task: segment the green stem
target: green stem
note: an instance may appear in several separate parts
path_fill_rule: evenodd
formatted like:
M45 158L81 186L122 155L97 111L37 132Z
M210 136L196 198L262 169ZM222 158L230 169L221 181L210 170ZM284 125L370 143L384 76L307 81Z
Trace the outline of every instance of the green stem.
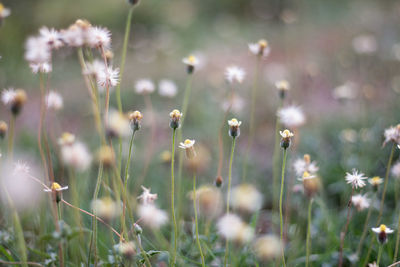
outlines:
M377 260L377 265L378 267L380 262L382 251L383 245L379 245L379 248Z
M339 267L341 267L343 264L343 250L346 233L347 233L349 224L350 223L352 199L353 194L355 189L353 185L349 201L347 207L347 216L346 223L343 230L341 231L340 236L339 258Z
M254 139L255 121L255 114L257 95L259 71L260 67L261 58L257 57L255 73L253 82L253 86L251 94L251 99L250 116L249 135L248 142L244 158L243 166L242 181L246 181L248 163L249 155Z
M395 249L394 253L393 262L396 262L397 260L398 251L399 247L400 237L400 214L399 216L398 222L397 235Z
M236 142L236 138L234 137L232 137L232 142L230 159L229 164L228 179L227 198L227 202L226 213L229 214L230 197L230 193L232 176L232 169L234 154L235 146ZM229 241L230 240L226 239L225 253L224 262L224 266L226 267L227 265L228 258L229 254Z
M201 258L202 266L205 267L205 261L200 242L198 230L198 220L196 202L196 174L194 171L193 178L193 203L195 219L195 223L196 239L199 251Z
M145 250L144 249L142 245L141 238L140 234L139 234L137 235L136 236L136 240L138 244L140 250L143 258L144 258L146 264L144 265L149 267L152 266L150 261Z
M275 132L275 140L273 156L273 188L272 186L273 194L272 193L273 201L273 208L277 210L278 202L278 198L277 196L278 190L276 190L278 187L279 176L279 172L280 152L280 136L279 131L281 128L281 124L278 117L276 115ZM283 102L281 98L281 100L278 109L278 110L283 106Z
M310 240L311 234L311 227L312 221L311 221L313 198L311 198L309 202L308 211L308 224L307 229L306 246L306 267L310 266L309 265L309 259L311 247L311 238Z
M285 169L287 154L287 149L284 149L283 155L283 159L281 177L281 184L280 195L279 204L280 222L280 237L282 244L282 258L283 266L286 266L285 261L284 248L283 229L283 225L282 206L283 199L284 183L284 177Z
M177 225L175 216L174 197L174 188L175 184L174 177L174 167L175 147L175 143L176 129L173 129L172 144L172 148L171 169L171 216L173 220L174 232L174 244L172 252L172 257L171 266L175 266L176 261L177 245L178 232L177 234Z
M119 82L116 88L116 96L117 104L119 112L122 112L122 103L121 98L120 91L125 65L127 50L130 32L131 25L132 15L134 9L133 5L129 10L128 15L126 21L125 31L123 45L121 59Z

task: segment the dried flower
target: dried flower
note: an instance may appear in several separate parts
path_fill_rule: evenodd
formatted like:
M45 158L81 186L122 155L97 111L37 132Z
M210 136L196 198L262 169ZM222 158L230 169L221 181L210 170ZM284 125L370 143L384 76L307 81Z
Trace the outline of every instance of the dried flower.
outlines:
M315 174L310 174L309 172L305 171L300 179L301 180L303 184L304 192L306 195L306 196L310 198L314 196L320 189L321 185L319 177Z
M236 137L240 136L240 126L242 122L237 120L236 118L232 118L231 120L228 120L229 130L229 134L232 138L236 138Z
M363 173L358 173L358 171L354 169L353 169L351 174L347 172L345 178L345 179L349 185L350 183L352 186L353 187L357 189L359 187L361 188L365 186L366 184L364 180L368 178L366 177L365 177Z
M194 149L195 140L186 139L185 141L180 143L179 147L185 150L187 158L190 159L194 158L196 155L196 153Z
M359 195L354 195L351 200L354 205L357 209L359 211L361 211L369 207L370 205L370 201L365 195L357 194Z
M109 30L105 28L99 27L89 27L86 33L86 43L89 47L94 48L101 48L108 49L111 45L111 34Z
M107 88L107 86L111 87L115 87L119 82L119 70L118 68L114 69L113 68L109 66L108 68L103 68L102 71L98 72L97 75L97 82L100 87L104 90L104 88Z
M137 198L140 199L141 204L147 205L148 204L153 204L154 202L157 198L157 194L151 194L150 192L150 188L147 188L143 186L141 186L142 190L143 190L142 194Z
M122 242L117 245L117 250L124 258L128 259L132 259L133 257L136 253L136 244L131 241L129 242Z
M390 228L383 224L382 223L379 227L373 228L372 227L372 231L376 233L378 238L378 241L382 244L386 243L387 241L387 234L390 234L394 232L394 230L390 229Z
M103 166L108 168L112 167L115 163L115 154L111 146L103 145L97 152L97 159L99 163L103 164Z

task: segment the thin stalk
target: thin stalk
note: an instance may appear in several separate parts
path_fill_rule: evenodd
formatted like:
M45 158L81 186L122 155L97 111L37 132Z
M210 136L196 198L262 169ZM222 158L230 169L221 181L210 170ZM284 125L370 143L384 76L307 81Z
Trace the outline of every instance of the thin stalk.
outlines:
M309 259L311 247L311 228L312 220L311 222L312 209L313 199L312 197L309 201L308 210L308 224L307 229L306 246L306 267L310 266L309 265Z
M283 154L283 159L281 177L281 183L280 196L279 203L280 223L280 237L282 244L282 260L283 266L286 266L285 259L284 248L283 229L283 215L282 211L284 184L284 179L285 169L287 154L287 149L284 149Z
M398 222L397 235L395 249L393 258L393 262L396 262L397 260L398 251L399 247L400 237L400 214L399 216Z
M134 9L133 5L129 10L128 15L126 21L125 31L123 45L122 51L120 68L119 83L116 88L116 96L117 104L119 112L122 112L122 104L120 92L121 85L124 72L126 57L128 44L130 32L131 25L132 15Z
M232 142L230 159L229 164L228 179L227 198L227 202L226 213L229 214L230 196L231 183L232 173L232 169L234 154L235 146L236 142L236 138L234 137L232 137ZM227 264L229 253L229 241L230 240L226 239L225 249L224 264L225 267L227 266Z
M175 215L174 194L175 181L174 178L174 167L175 147L175 143L176 129L173 129L172 142L172 148L171 169L171 216L173 220L173 225L174 229L173 234L174 232L174 244L172 252L172 258L171 265L174 266L176 262L177 244L178 233L176 220Z
M379 266L380 260L381 258L383 245L379 245L379 249L378 253L377 262L376 261L377 265L378 266Z
M345 237L347 232L350 221L351 208L352 204L352 198L355 188L354 190L354 186L353 185L352 189L349 202L348 203L346 224L345 225L344 230L341 231L340 235L340 239L339 258L339 265L337 266L341 267L343 264L343 250Z
M259 72L260 67L261 59L260 57L257 57L256 66L254 77L252 90L251 95L250 119L249 132L249 136L246 151L244 157L243 167L242 180L246 181L248 163L249 155L254 139L255 129L255 114L257 95L258 86Z
M205 261L199 237L198 228L198 220L196 202L196 174L194 171L193 178L193 204L195 219L195 224L196 240L201 258L202 266L203 267L205 267Z
M13 157L13 146L14 140L15 124L16 116L13 114L12 113L10 120L10 125L8 145L8 156L11 161L12 161Z
M360 253L361 252L362 246L366 236L368 228L368 224L371 214L372 214L373 204L374 203L376 199L377 193L375 193L373 199L369 208L368 211L364 224L363 230L358 247L356 252L357 258ZM399 222L400 224L400 221Z
M273 156L273 188L272 186L273 192L273 206L274 210L276 208L277 210L278 202L278 198L277 196L278 190L275 190L278 188L279 174L279 166L280 154L280 138L279 129L281 129L281 124L278 117L276 115L275 130L275 140ZM281 100L278 109L278 110L283 106L283 102L281 98Z

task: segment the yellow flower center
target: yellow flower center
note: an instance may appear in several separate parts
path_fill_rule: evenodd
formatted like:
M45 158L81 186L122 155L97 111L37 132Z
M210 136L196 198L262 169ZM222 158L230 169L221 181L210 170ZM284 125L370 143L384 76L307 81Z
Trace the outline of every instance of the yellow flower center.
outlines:
M196 59L195 56L191 55L188 57L188 61L192 64L195 63Z
M187 139L184 141L184 142L185 145L189 145L193 142L191 140Z
M381 232L385 232L386 230L386 225L382 224L380 226L380 230Z
M379 183L381 179L379 176L374 176L376 177L371 178L372 183L375 184Z
M260 39L258 43L260 47L264 49L265 48L268 46L268 42L267 41L262 39L261 41Z
M283 135L286 136L290 136L290 131L287 129L283 131Z
M61 189L61 187L58 183L54 182L51 186L52 191L53 190L57 190Z
M236 118L234 118L230 120L232 121L230 122L237 124L238 122Z
M310 173L306 171L303 173L303 178L307 178L310 177Z

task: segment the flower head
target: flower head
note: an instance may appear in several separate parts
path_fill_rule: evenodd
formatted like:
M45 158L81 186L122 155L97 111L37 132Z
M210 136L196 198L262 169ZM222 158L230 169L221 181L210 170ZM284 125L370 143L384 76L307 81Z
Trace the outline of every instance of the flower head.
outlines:
M231 66L227 68L225 72L225 77L228 82L232 84L232 83L236 82L238 83L242 83L246 75L244 69L236 66Z
M140 79L142 80L138 80L135 85L135 92L138 94L150 94L154 92L155 88L154 84L151 80L147 79Z
M278 110L277 115L279 119L280 122L284 125L288 127L298 127L304 124L305 122L305 116L301 108L297 106L292 105L292 106L285 107Z
M39 33L41 37L47 44L51 49L57 49L63 46L64 44L62 41L62 37L60 33L56 30L54 28L50 29L46 27L42 27L41 29L40 27Z
M199 65L199 61L198 58L193 55L189 55L189 56L182 59L182 61L186 66L187 64L187 72L190 74L192 74L195 69L196 66Z
M365 186L366 184L364 180L368 178L366 177L365 177L363 173L359 173L357 170L353 169L351 173L346 172L345 181L346 179L347 183L353 185L351 186L357 189L359 187L361 188Z
M185 150L187 158L190 159L194 158L196 155L196 153L194 149L195 140L186 139L185 141L180 143L179 147Z
M101 48L101 47L105 48L109 48L111 45L111 34L109 30L105 28L99 27L95 26L97 27L89 27L87 32L86 35L86 43L89 47L94 48Z
M164 79L159 82L159 89L158 91L161 96L165 97L172 98L175 96L176 96L178 89L176 84L171 80Z
M48 43L48 42L49 41L44 38L39 36L40 37L29 37L26 42L25 47L25 59L30 63L47 63L51 61L51 48Z
M131 131L130 121L129 120L127 115L115 110L110 110L109 115L108 113L108 118L105 120L106 124L107 135L110 137L126 137L130 135Z
M297 176L299 176L303 175L304 172L307 172L311 174L315 174L317 173L319 169L315 161L311 162L310 156L309 154L305 154L303 157L296 160L293 165Z
M0 21L1 21L5 18L9 16L11 13L10 9L9 8L5 8L3 4L1 2L0 5Z
M49 62L43 62L41 63L30 63L29 66L34 74L41 73L48 73L52 72L52 64Z
M400 178L400 162L398 162L394 164L391 170L391 174L396 178Z
M242 221L237 215L231 214L227 214L218 220L217 225L218 233L224 237L225 239L233 241L241 244L246 243L252 240L254 236L254 232L252 228Z
M286 92L290 89L290 85L288 81L284 80L280 80L276 82L275 83L275 87L278 89L280 98L283 99L285 98Z
M383 145L384 145L389 142L393 142L396 144L400 144L400 124L398 124L398 125L394 127L392 126L386 129L385 129L384 133L384 137L385 139Z
M236 118L232 118L231 120L228 120L229 130L229 135L234 138L240 136L240 126L242 122L237 120Z
M27 100L27 96L25 91L22 89L18 89L14 90L13 88L9 88L11 89L7 89L3 90L2 95L2 102L6 105L10 106L11 111L14 115L18 115Z
M47 108L55 111L59 110L63 108L63 100L62 96L58 93L54 91L49 91L49 92L46 96L46 102Z
M66 186L62 187L61 185L54 181L50 187L51 188L47 188L43 190L46 192L50 192L53 193L53 200L57 202L57 203L61 201L61 192L68 189L68 186Z
M370 201L365 195L357 194L359 195L354 195L351 200L354 205L357 209L359 211L361 211L369 207L370 205Z
M2 121L0 121L0 139L3 139L6 135L8 130L8 126L6 122Z
M270 48L267 41L263 39L261 39L256 43L252 43L248 44L249 50L252 54L259 56L263 58L267 57L268 56L270 52Z
M282 247L283 245L281 240L277 236L273 235L263 235L255 240L253 247L256 257L264 261L266 261L274 259L280 256L281 255Z
M97 75L97 82L100 87L104 89L105 88L108 86L111 87L115 87L119 82L119 70L118 68L114 69L113 68L109 66L108 68L103 68L102 71L98 72Z
M172 129L176 129L179 128L180 124L181 117L184 115L178 110L176 109L169 113L170 117L170 126Z
M121 211L121 205L110 197L105 197L103 198L97 199L92 201L91 203L91 207L94 213L99 217L106 221L110 221L120 215Z
M202 215L208 218L213 218L220 214L221 210L222 212L223 198L221 192L221 191L213 186L203 186L196 190L196 195L194 196L192 191L191 194L191 198L196 197L198 204L200 215Z
M128 118L129 116L130 125L132 130L135 131L139 130L141 127L141 125L140 124L143 117L142 113L139 111L136 111L129 113Z
M58 144L62 146L65 145L72 145L75 141L75 135L71 133L67 132L64 132L58 140Z
M376 40L375 36L368 34L362 34L364 35L359 35L355 37L352 41L352 45L354 50L357 54L373 54L377 49L377 40Z
M287 149L290 145L291 141L291 137L292 137L295 135L287 129L283 130L285 131L281 131L279 132L282 138L281 139L280 146L285 149Z
M159 228L166 223L168 219L168 215L167 214L164 210L158 209L155 205L151 204L147 204L149 205L139 205L138 210L138 214L143 225L153 229L157 229Z
M232 189L232 197L230 198L230 202L233 208L242 211L250 213L252 213L260 209L261 209L262 203L263 198L261 193L252 185L248 184L242 184L237 186Z
M137 198L140 199L141 204L147 205L148 204L153 204L154 202L157 198L157 194L151 194L150 192L150 188L147 188L143 186L141 186L142 190L143 190L142 194Z
M309 172L305 171L302 176L300 180L303 182L304 194L305 192L306 196L310 198L316 194L319 190L321 186L319 177L315 174L310 174Z
M64 133L61 139L65 139L59 143L61 144L61 158L64 164L73 168L79 171L84 171L88 169L92 161L92 157L86 146L80 142L76 142L74 136L67 133Z
M374 176L376 177L373 177L369 179L368 180L368 181L373 187L377 189L378 186L383 183L383 179L378 176Z
M394 232L394 230L390 229L390 228L383 224L382 223L379 227L373 228L372 227L372 231L376 233L378 238L378 241L382 244L386 243L387 241L387 234L390 234Z

